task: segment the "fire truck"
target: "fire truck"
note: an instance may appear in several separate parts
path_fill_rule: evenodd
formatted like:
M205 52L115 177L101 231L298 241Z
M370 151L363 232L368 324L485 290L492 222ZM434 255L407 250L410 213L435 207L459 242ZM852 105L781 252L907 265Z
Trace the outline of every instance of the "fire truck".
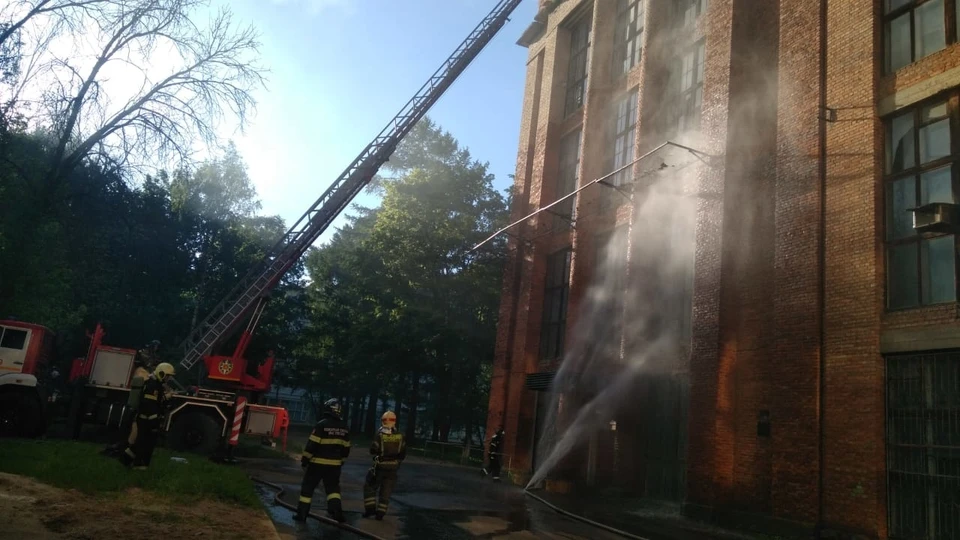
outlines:
M11 320L0 320L0 434L13 434L31 437L40 435L44 430L44 404L47 397L43 383L43 378L38 379L37 374L45 374L52 361L54 335L49 329L40 325Z
M254 404L258 396L270 387L273 363L272 357L259 366L250 364L243 356L272 291L288 271L373 178L400 143L506 23L521 0L500 0L426 82L338 177L205 318L191 330L181 345L180 373L187 373L200 363L206 370L206 380L215 386L190 388L172 395L173 405L167 414L164 426L171 447L210 452L220 447L235 445L239 432L285 436L289 419L284 409ZM129 419L142 376L138 377L134 368L137 351L103 345L103 329L98 325L92 335L87 355L72 364L70 376L79 392L70 398L70 424L76 434L84 420L120 426ZM40 326L0 322L14 328L10 343L20 344L20 329L29 330L20 353L10 355L12 365L16 365L16 378L0 380L0 390L24 411L45 402L42 381L38 379L49 331ZM9 414L0 421L26 435L42 430L33 423L42 414ZM232 355L211 355L247 321L246 326Z

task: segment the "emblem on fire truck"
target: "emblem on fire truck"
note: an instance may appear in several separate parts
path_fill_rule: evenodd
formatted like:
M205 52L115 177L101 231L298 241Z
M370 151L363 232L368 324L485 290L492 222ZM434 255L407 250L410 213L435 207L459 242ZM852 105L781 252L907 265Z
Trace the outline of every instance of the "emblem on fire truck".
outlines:
M224 359L219 363L218 368L219 372L223 375L228 375L232 372L233 368L232 362L228 359Z

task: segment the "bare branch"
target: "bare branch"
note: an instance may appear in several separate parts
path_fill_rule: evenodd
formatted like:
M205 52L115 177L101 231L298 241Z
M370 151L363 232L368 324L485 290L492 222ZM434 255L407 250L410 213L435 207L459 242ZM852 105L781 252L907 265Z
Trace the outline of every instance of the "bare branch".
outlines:
M48 11L63 15L57 34L62 41L74 40L68 53L58 52L55 46L36 47L27 57L31 66L29 81L23 81L15 95L39 95L47 117L35 120L36 126L50 131L55 139L48 181L55 184L85 160L129 164L174 156L186 158L197 141L218 144L218 125L225 120L237 121L242 130L255 108L254 91L264 85L265 70L257 64L259 37L252 27L237 27L228 9L222 9L211 19L207 28L199 28L191 18L194 9L207 4L205 0L36 0L26 3L35 15ZM122 80L128 87L120 92L114 80ZM89 39L96 39L95 51L83 51L90 48Z

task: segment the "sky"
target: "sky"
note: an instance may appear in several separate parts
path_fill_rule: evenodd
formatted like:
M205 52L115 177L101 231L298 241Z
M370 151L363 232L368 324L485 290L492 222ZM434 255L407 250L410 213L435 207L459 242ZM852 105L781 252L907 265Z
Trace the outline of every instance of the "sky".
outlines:
M257 113L244 133L228 133L238 146L261 198L264 214L282 216L289 225L330 185L495 5L495 0L224 0L239 20L252 22L261 34L263 62L269 69L267 88L257 92ZM489 163L498 189L506 189L515 170L527 51L515 43L535 15L536 0L523 0L507 24L427 115L470 149L473 158ZM363 193L354 201L367 206L376 205L377 199ZM324 242L343 221L342 215L320 239Z

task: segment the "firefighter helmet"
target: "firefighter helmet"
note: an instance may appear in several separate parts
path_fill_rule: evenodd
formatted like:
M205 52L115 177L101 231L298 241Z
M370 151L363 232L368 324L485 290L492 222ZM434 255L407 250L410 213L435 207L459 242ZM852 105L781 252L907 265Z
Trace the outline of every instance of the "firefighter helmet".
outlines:
M331 398L324 403L324 409L329 412L333 414L339 418L342 410L341 406L339 402L336 398Z
M156 366L154 373L158 380L162 382L168 377L175 375L175 370L174 366L169 363L163 362Z
M393 412L388 410L382 415L381 422L383 427L391 429L395 428L396 422L396 416Z

